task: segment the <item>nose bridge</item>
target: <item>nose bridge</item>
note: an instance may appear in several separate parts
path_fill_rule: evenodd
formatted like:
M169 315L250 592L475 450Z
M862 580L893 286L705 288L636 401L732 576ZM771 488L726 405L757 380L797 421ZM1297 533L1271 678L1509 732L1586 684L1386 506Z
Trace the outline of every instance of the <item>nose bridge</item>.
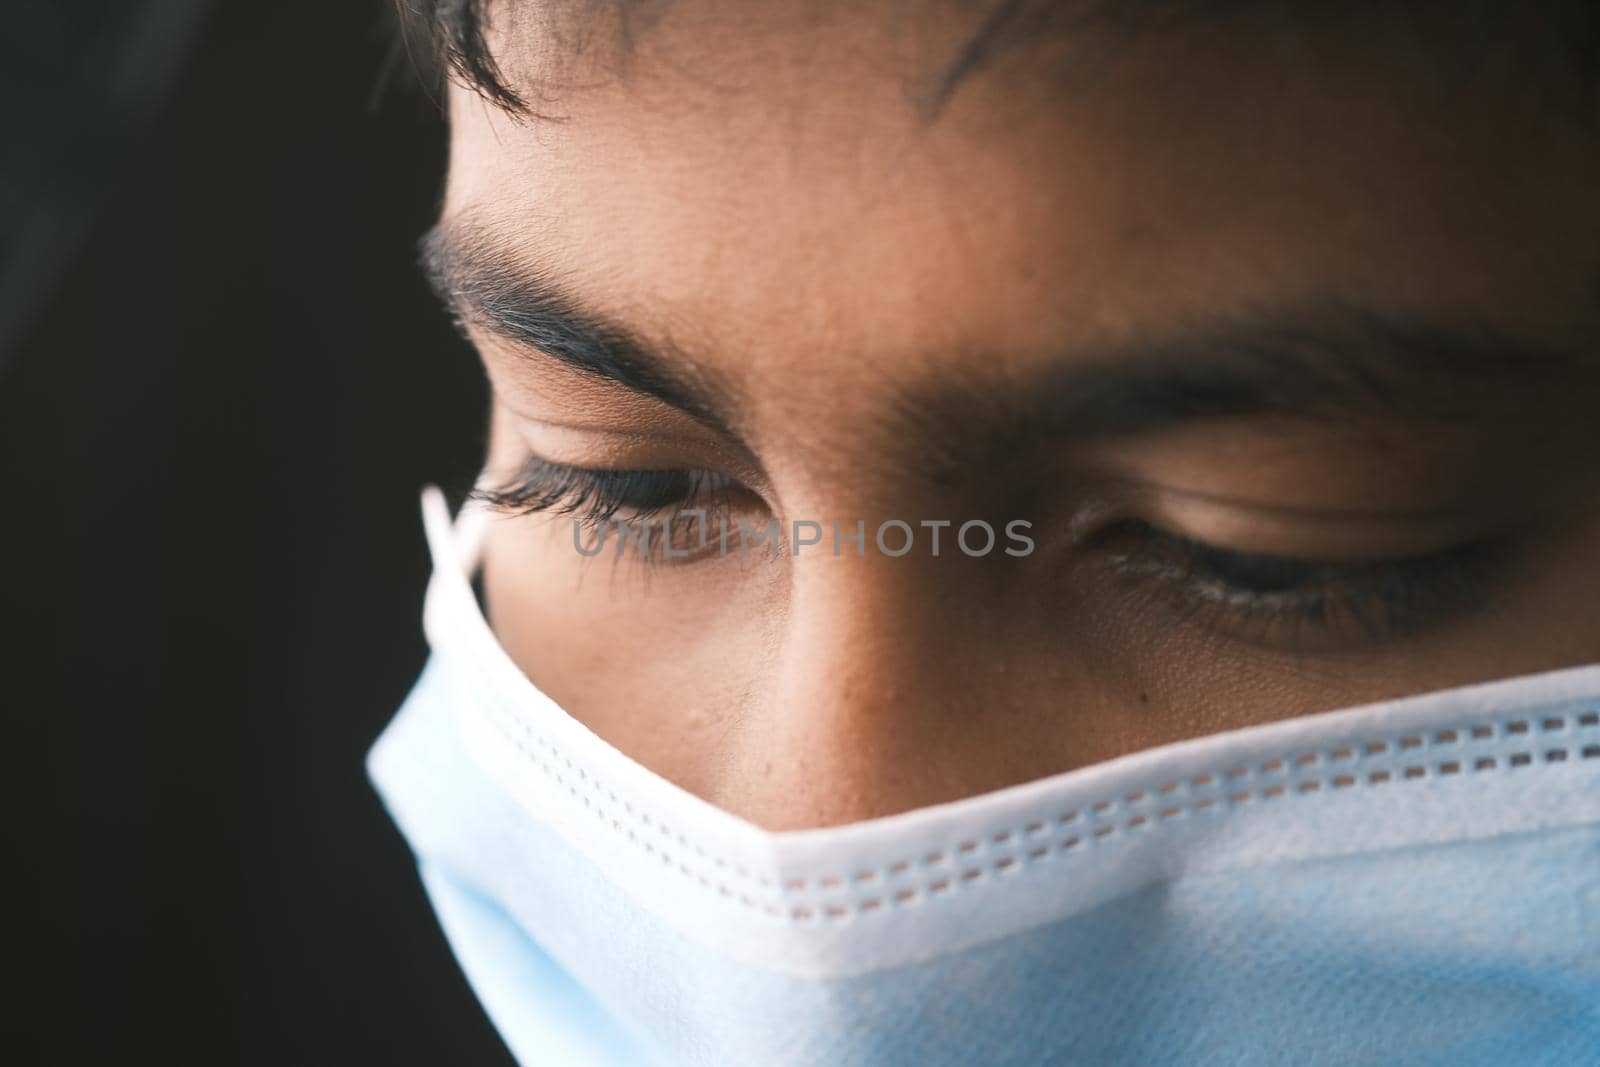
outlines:
M850 822L920 806L960 789L960 753L970 747L975 716L960 712L974 697L959 681L967 637L960 613L940 604L956 595L938 580L937 561L826 555L793 562L786 626L761 690L752 696L726 768L719 802L769 829L797 829Z

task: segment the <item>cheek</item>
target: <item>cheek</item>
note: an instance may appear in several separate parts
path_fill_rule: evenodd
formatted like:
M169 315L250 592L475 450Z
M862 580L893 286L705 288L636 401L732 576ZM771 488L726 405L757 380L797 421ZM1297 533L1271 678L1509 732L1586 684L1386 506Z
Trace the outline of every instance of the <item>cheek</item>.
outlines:
M681 787L703 795L711 786L721 740L770 662L772 638L757 621L781 615L776 592L732 563L707 566L644 565L631 554L618 560L610 543L593 559L581 558L574 545L571 519L542 517L497 519L484 549L484 589L492 628L514 662L555 702L613 746Z

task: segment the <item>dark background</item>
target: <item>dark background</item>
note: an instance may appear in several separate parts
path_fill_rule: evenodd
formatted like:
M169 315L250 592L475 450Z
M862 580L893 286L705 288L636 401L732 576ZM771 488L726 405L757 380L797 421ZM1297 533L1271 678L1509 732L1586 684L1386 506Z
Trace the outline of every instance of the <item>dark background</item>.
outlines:
M429 480L462 485L477 466L485 398L474 363L418 279L412 241L430 223L443 164L443 124L402 68L374 105L390 39L382 0L190 3L196 19L158 24L140 54L153 76L124 98L132 0L75 5L58 0L0 0L4 154L0 257L12 280L0 344L0 699L7 826L5 959L12 973L0 1062L58 1064L509 1064L460 975L424 901L409 853L364 778L363 754L403 697L425 657L418 616L427 570L416 493Z

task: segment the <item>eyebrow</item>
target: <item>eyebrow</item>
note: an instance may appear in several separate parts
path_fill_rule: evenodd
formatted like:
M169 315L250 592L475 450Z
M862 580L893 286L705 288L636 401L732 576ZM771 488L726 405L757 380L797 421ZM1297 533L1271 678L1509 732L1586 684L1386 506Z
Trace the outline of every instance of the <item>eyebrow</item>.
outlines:
M475 225L439 223L419 240L420 264L431 288L463 329L471 324L593 377L609 381L676 407L712 428L728 432L723 413L729 406L728 389L708 370L698 365L685 353L659 343L650 344L620 324L582 309L559 283L520 263L493 245Z
M1571 352L1512 337L1482 324L1425 322L1327 301L1319 305L1235 315L1211 323L1171 326L1163 338L1131 340L1114 352L1047 368L1038 385L1044 414L1080 434L1116 435L1153 432L1182 422L1253 415L1292 415L1333 419L1366 416L1442 421L1472 417L1482 411L1486 387L1505 400L1574 376L1586 363Z
M1276 415L1306 418L1470 419L1489 403L1513 404L1522 392L1572 378L1577 369L1600 370L1592 359L1511 337L1483 324L1421 321L1329 300L1319 304L1213 316L1205 322L1171 322L1156 334L1049 363L1022 381L998 384L992 379L913 385L890 400L883 417L918 443L924 459L956 464L970 446L1009 447L1028 437L1098 437L1144 435L1206 419ZM474 325L586 374L661 400L725 434L736 424L731 387L679 349L650 343L608 318L588 312L556 282L498 250L479 227L459 222L437 225L420 240L422 266L435 292L463 325Z

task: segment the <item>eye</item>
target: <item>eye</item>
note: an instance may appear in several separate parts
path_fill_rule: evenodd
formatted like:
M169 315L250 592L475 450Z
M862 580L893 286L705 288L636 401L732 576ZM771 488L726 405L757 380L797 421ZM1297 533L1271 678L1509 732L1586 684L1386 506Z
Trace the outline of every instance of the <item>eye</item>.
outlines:
M725 475L707 470L685 468L641 469L605 469L568 466L529 456L511 476L496 486L475 490L473 495L497 509L514 515L543 513L572 516L582 526L593 528L614 520L624 521L662 517L670 524L694 519L715 524L717 515L728 508L731 497L742 489L737 482ZM704 518L684 513L704 510Z
M1396 638L1478 606L1507 551L1507 539L1498 535L1446 546L1429 553L1396 558L1332 560L1244 552L1200 542L1142 521L1127 521L1097 535L1093 541L1108 554L1116 573L1126 582L1158 594L1188 617L1229 635L1264 644L1325 645Z

